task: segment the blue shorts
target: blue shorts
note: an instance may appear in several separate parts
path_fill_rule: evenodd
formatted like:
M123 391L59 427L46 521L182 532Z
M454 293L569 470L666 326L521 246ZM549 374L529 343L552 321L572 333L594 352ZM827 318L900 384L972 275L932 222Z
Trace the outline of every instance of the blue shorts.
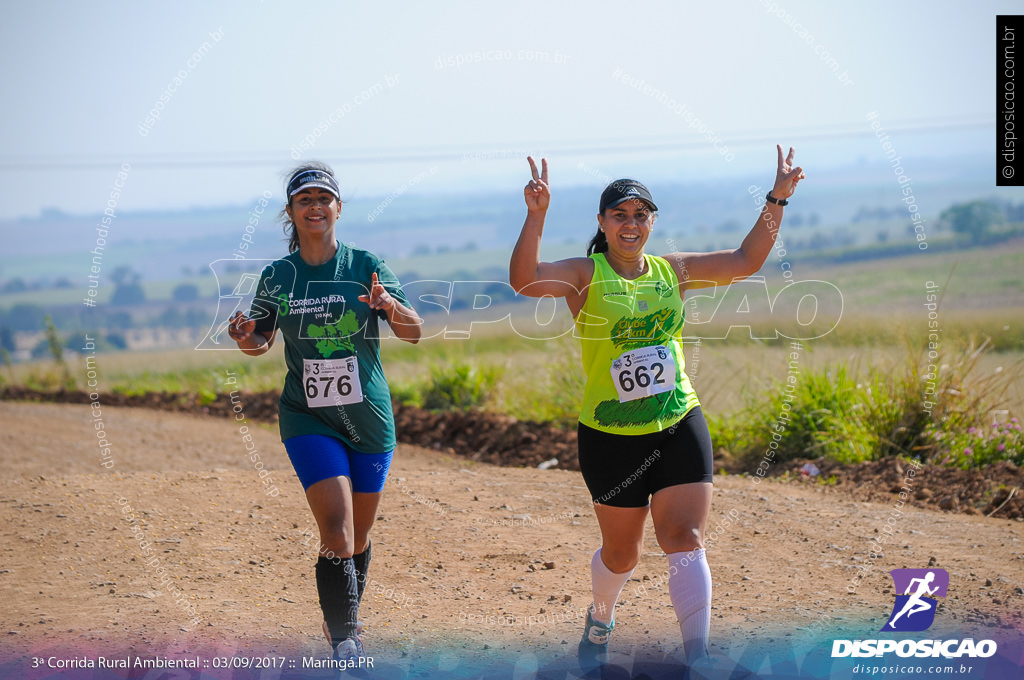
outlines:
M314 484L325 479L341 476L349 477L352 483L353 491L359 493L377 493L383 491L394 451L376 454L365 453L349 450L340 439L322 435L311 434L292 437L283 442L295 470L305 491Z

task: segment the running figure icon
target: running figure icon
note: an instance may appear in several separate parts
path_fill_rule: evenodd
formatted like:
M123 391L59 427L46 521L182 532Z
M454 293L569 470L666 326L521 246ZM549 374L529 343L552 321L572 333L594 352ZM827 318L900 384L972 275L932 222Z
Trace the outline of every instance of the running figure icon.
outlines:
M925 631L933 623L938 604L936 597L945 597L949 581L948 572L942 569L897 569L890 572L894 580L896 599L890 618L882 629L884 631Z
M927 587L934 579L934 573L929 571L924 578L920 578L912 579L905 594L910 596L903 608L888 623L889 627L894 627L895 622L906 612L908 618L916 613L932 609L935 605L934 601L928 601L922 600L922 595L932 595L938 590L938 586L931 588ZM918 584L917 592L912 593L909 591L913 588L915 583Z

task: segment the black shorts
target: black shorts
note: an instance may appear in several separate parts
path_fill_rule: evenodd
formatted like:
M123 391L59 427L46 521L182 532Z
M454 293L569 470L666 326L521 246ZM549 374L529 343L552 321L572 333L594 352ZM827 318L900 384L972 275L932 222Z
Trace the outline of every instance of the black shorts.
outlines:
M646 507L649 503L649 497L661 489L681 484L713 481L713 450L710 434L701 410L699 406L692 409L676 424L660 432L638 435L611 434L578 423L578 452L580 468L586 484L595 503L616 507Z

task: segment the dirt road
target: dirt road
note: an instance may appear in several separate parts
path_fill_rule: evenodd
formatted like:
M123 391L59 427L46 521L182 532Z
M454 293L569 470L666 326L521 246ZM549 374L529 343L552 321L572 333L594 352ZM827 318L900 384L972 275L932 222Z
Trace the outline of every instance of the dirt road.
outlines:
M192 650L211 655L274 651L325 657L313 575L316 528L274 426L252 426L255 444L271 480L265 485L248 455L237 423L228 420L124 408L103 408L102 424L111 453L104 468L93 417L87 406L5 402L1 425L5 476L0 484L0 583L4 661L58 648L104 654ZM491 467L408 446L399 447L374 532L374 556L361 615L367 626L366 648L417 676L523 657L524 649L541 662L574 654L582 625L581 610L590 603L588 565L600 537L579 472ZM869 547L892 516L893 504L860 502L827 488L722 475L716 481L708 554L714 580L712 632L716 652L734 655L754 637L765 644L784 639L795 647L837 634L875 636L894 604L890 568L938 566L950 572L950 588L929 634L970 630L976 638L1021 638L1024 561L1021 521L940 513L908 507L890 523L896 533L880 559L869 558ZM616 645L653 656L675 649L679 632L662 577L668 564L649 525L644 556L623 594L617 614Z

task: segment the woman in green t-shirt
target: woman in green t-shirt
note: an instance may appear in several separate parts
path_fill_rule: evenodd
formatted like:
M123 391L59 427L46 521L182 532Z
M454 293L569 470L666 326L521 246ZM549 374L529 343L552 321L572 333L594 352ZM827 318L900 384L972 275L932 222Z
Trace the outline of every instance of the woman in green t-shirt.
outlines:
M782 222L783 208L805 174L793 165L794 149L785 158L779 145L776 181L754 226L739 248L709 253L676 252L660 257L644 254L644 247L652 232L657 208L646 186L625 178L611 183L602 193L597 218L599 227L589 246L587 256L547 263L539 261L539 248L550 197L547 163L543 158L541 172L529 157L532 179L524 189L528 213L510 262L510 283L517 292L532 297L564 297L575 321L576 335L582 339L582 359L587 376L578 425L579 464L593 501L603 541L591 560L593 603L578 650L584 668L605 662L617 598L640 558L647 515L651 514L659 544L669 558L669 593L679 621L687 660L691 663L707 655L710 619L711 577L704 553L704 532L712 497L712 444L700 406L684 370L682 347L683 299L687 290L731 283L756 273L765 262Z
M421 320L408 303L396 277L381 259L366 251L345 245L335 238L335 224L341 213L340 191L331 167L311 161L292 171L286 187L287 205L283 213L290 254L264 269L249 316L236 312L227 331L244 353L255 357L270 350L279 329L284 337L287 373L279 405L281 438L302 484L319 529L321 546L316 567L316 578L325 632L338 660L362 656L358 609L370 560L370 533L396 444L390 393L380 362L378 322L386 320L396 337L415 344L421 337Z

